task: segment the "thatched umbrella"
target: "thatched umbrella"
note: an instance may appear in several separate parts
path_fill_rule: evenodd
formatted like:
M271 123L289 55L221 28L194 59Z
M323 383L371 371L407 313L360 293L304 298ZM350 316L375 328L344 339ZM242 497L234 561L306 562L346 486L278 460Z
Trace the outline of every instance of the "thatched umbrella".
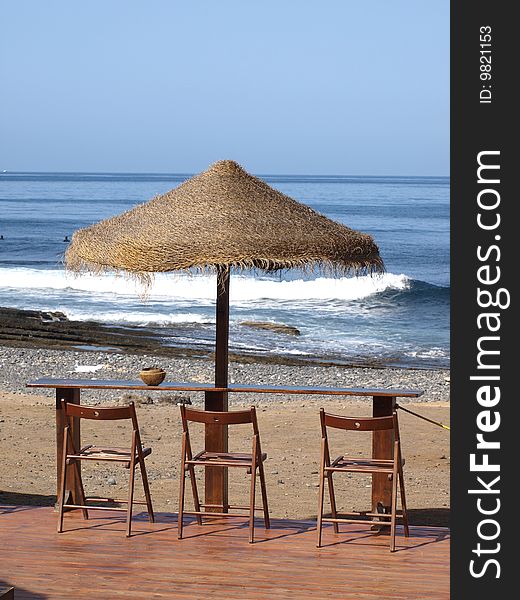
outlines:
M268 271L313 266L332 269L339 274L382 271L382 262L377 247L371 236L355 231L333 221L276 190L249 174L233 161L219 161L204 172L188 180L176 188L122 214L76 232L66 254L66 266L73 270L122 270L140 276L155 272L213 268L224 270L232 268L256 268Z
M152 273L185 270L215 270L218 274L215 370L215 387L226 388L228 381L229 276L231 269L253 268L268 271L293 268L316 268L340 275L378 272L383 270L383 263L372 237L335 222L272 188L261 180L249 174L233 161L219 161L204 172L188 180L176 188L120 215L75 232L65 256L66 267L74 271L124 271L149 283ZM206 394L206 407L215 410L227 410L227 393Z
M318 268L339 275L377 272L383 270L383 263L372 237L335 222L272 188L261 180L249 174L233 161L218 161L205 172L193 177L174 189L124 213L75 232L66 253L65 260L67 268L74 271L123 271L148 282L153 272L215 269L219 275L217 326L216 385L225 387L227 383L227 348L229 273L231 268L254 268L266 271L294 268Z

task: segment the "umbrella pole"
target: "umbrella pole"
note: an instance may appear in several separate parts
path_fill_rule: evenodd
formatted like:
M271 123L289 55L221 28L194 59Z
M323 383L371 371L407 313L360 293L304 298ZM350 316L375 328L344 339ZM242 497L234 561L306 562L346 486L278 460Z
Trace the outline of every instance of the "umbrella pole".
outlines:
M217 280L216 324L215 374L215 387L228 387L228 355L229 333L229 293L230 275L229 270L221 271L219 268ZM226 397L226 406L220 410L227 410L227 394Z
M229 289L230 275L229 270L218 269L217 276L216 331L215 364L215 387L228 388L228 351L229 329ZM207 512L228 512L228 477L227 468L219 467L205 467L205 503ZM209 424L205 425L205 451L220 452L228 452L228 435L227 426ZM228 392L205 392L205 409L215 411L228 411Z

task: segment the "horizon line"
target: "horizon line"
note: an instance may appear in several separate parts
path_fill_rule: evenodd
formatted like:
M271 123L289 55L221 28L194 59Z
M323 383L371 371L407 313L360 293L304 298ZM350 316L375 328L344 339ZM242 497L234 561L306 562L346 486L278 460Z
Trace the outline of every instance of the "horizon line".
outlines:
M132 175L183 176L185 175L189 177L199 174L201 172L185 172L181 171L177 172L149 171L53 171L19 171L1 170L0 175L10 174L15 175L37 174L98 175ZM259 177L324 177L346 177L358 178L362 177L381 178L440 178L449 179L451 175L408 175L402 174L398 175L382 174L377 175L343 174L331 173L327 174L299 173L251 173Z

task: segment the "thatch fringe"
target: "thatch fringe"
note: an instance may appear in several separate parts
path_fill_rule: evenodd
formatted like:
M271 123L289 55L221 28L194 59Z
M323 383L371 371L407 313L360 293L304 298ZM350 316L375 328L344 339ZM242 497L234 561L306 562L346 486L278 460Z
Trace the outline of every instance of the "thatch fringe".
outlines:
M294 262L288 266L286 262L283 267L278 263L272 263L268 268L265 262L260 263L246 262L216 265L201 265L175 271L189 275L218 275L217 283L221 286L221 280L226 273L242 273L246 271L259 272L277 272L295 270L301 272L303 276L318 275L318 276L339 278L352 276L379 275L386 271L382 260L376 265L374 261L362 262L357 264L341 265L332 262L316 261L312 263L304 262ZM95 276L102 275L109 273L122 277L135 283L138 293L143 299L147 298L153 285L156 272L130 271L79 260L67 263L67 270L73 275L78 277L85 274L91 274Z

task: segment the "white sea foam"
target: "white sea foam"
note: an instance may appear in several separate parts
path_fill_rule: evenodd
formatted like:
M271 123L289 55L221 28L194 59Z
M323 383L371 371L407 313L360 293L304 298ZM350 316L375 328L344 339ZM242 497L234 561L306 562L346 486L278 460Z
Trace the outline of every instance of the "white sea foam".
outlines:
M237 275L232 278L230 293L232 303L254 302L262 300L283 301L342 300L358 300L389 289L402 290L409 286L411 280L404 274L387 273L382 275L366 276L355 278L330 278L322 277L312 280L299 279L290 281L283 281L243 275ZM90 299L124 296L136 296L141 291L137 283L124 277L107 274L102 276L84 275L78 277L67 274L64 270L41 270L25 268L0 269L0 288L4 288L30 291L39 290L45 294L66 290L72 292L89 292ZM213 302L215 297L216 277L211 275L157 274L148 295L148 300L181 299L194 301Z
M144 327L154 325L159 326L163 326L175 324L186 324L195 323L199 324L214 323L214 319L212 319L200 314L190 313L155 313L143 311L104 311L100 312L86 311L75 309L66 309L65 312L70 320L91 321L100 321L109 323L120 324L136 325Z
M435 348L435 347L428 350L421 350L405 352L404 355L415 358L440 358L449 357L449 353L447 350L440 348Z

